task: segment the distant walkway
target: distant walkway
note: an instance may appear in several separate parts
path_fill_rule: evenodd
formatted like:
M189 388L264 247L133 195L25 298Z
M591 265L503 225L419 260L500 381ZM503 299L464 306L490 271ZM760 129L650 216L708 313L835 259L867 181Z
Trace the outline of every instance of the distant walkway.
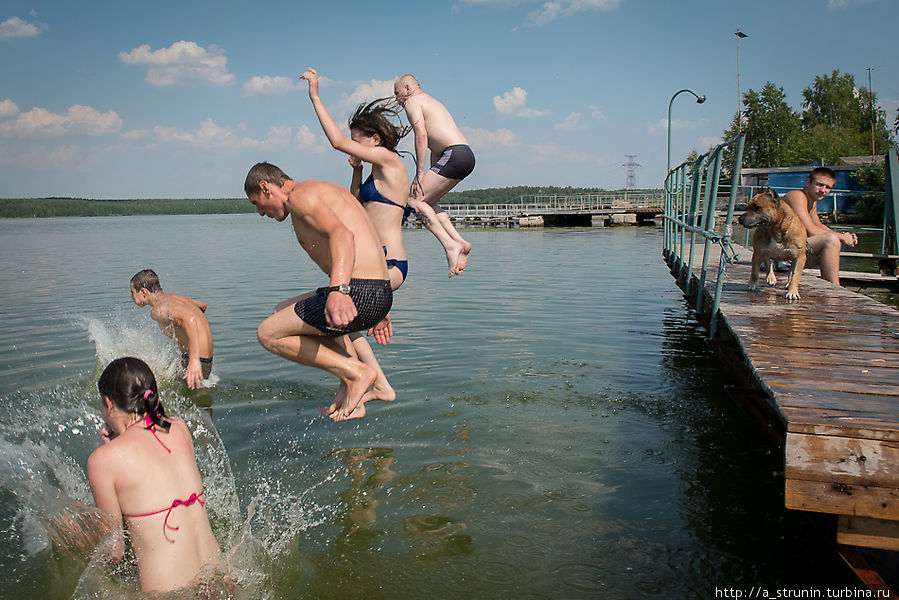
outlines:
M520 202L497 204L440 204L455 223L466 225L515 226L520 224L521 219L541 217L549 222L557 218L565 221L566 217L576 218L607 217L616 214L635 214L638 220L650 220L663 213L663 201L661 193L627 192L616 193L566 196L555 195L523 197Z

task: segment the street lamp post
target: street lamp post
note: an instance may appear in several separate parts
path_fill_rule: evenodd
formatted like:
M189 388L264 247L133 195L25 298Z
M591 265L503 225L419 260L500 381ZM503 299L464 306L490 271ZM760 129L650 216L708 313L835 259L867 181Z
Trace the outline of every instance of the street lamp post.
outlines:
M738 132L742 134L742 104L740 78L740 40L749 36L738 29L734 33L737 38L737 80L738 102Z
M687 89L682 89L675 93L670 99L668 108L667 131L667 161L666 178L670 171L671 135L670 137L671 127L671 108L674 100L680 93L690 93L695 97L698 104L701 104L706 101L706 96L697 94L691 90Z

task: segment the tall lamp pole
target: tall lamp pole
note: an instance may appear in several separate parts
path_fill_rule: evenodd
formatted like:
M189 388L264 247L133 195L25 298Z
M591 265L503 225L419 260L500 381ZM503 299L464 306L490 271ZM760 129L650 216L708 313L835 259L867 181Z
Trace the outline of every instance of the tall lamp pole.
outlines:
M870 106L871 128L872 154L872 165L875 157L875 123L874 100L871 79L871 71L875 68L869 67L865 70L867 70L869 82L869 96Z
M740 40L749 36L744 33L738 28L734 34L737 38L737 80L738 102L738 129L739 133L742 133L742 102L740 80Z
M670 99L668 108L667 131L667 149L666 178L670 171L671 138L670 131L671 133L671 110L674 99L681 93L690 93L695 97L698 104L701 104L706 101L706 96L697 94L691 90L687 89L682 89L675 93Z

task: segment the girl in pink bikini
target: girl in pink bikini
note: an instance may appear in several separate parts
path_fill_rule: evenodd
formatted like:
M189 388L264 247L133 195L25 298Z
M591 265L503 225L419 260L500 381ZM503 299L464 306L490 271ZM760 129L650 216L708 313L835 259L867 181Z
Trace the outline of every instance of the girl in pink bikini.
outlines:
M112 515L117 527L124 521L136 555L141 590L166 591L193 584L202 567L219 559L219 548L208 521L201 478L197 467L191 435L181 418L166 417L159 397L155 378L149 367L140 359L129 357L115 360L106 367L97 384L102 398L101 411L105 424L101 432L102 445L90 455L87 465L88 478L97 508ZM124 541L120 534L112 548L113 560L121 560L124 552Z

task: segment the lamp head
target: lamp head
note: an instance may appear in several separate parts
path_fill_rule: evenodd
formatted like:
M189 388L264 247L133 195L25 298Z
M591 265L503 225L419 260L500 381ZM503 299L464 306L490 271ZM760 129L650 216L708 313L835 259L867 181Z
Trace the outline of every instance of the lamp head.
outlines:
M699 104L701 104L705 102L706 101L706 97L705 95L701 95L697 97L696 102Z

